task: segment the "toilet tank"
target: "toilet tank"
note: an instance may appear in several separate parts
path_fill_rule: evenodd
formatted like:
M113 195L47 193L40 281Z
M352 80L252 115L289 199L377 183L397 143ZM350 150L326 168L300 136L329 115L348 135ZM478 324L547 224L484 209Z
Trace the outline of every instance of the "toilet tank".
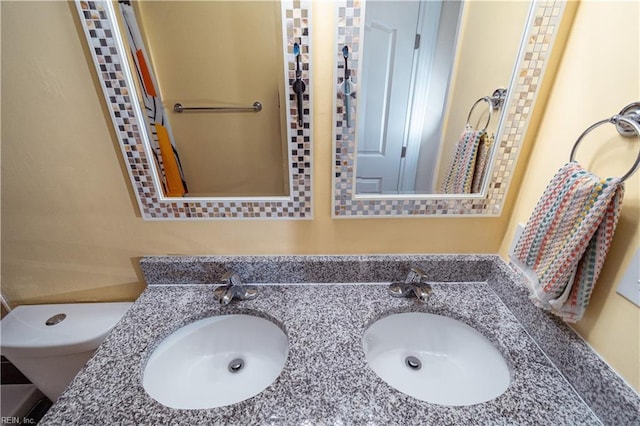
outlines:
M55 402L65 388L90 358L98 347L132 304L130 301L116 303L92 303L33 305L18 306L0 321L1 333L0 341L1 353L7 358L51 400Z

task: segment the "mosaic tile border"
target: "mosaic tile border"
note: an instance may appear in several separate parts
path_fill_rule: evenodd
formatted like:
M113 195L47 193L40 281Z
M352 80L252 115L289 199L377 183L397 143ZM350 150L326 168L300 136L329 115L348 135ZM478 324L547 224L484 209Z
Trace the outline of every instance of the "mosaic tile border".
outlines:
M311 11L309 2L300 0L283 0L284 20L287 41L287 71L290 84L295 78L295 58L292 51L294 40L302 45L302 78L308 89L303 96L303 129L297 126L297 107L293 90L289 84L289 110L291 126L288 133L289 168L291 187L289 197L267 197L240 199L166 199L154 183L150 158L143 142L142 132L146 132L142 117L131 102L135 100L135 90L125 68L128 67L126 51L121 42L111 4L107 1L100 0L92 1L76 0L76 5L96 70L110 113L143 219L239 219L252 218L275 219L309 219L313 218L312 201L312 153L311 138L312 132L310 108L311 103L310 34Z
M430 197L426 198L389 198L379 197L373 198L355 197L354 164L356 153L355 128L346 126L341 115L345 106L342 98L337 92L335 97L334 158L332 214L335 218L390 216L451 215L462 216L473 216L478 215L499 216L503 205L530 117L565 8L565 2L559 1L535 1L532 6L533 14L529 18L525 42L519 54L515 77L512 82L502 131L499 135L498 151L494 155L493 165L485 196L481 198ZM352 76L356 76L360 59L359 44L363 26L361 8L365 0L340 0L336 2L337 12L337 42L335 66L335 88L343 82L343 61L341 49L345 44L350 46L352 54L348 63ZM357 104L357 99L351 98L352 104Z

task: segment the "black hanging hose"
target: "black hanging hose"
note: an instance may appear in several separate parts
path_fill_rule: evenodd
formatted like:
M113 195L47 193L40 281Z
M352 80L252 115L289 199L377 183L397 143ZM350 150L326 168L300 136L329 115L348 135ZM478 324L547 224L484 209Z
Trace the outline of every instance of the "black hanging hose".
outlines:
M303 94L306 89L306 84L301 80L302 72L300 68L300 56L301 58L300 45L297 43L294 44L293 52L296 57L296 70L295 75L296 77L293 83L292 87L296 95L297 101L298 122L298 126L303 127Z

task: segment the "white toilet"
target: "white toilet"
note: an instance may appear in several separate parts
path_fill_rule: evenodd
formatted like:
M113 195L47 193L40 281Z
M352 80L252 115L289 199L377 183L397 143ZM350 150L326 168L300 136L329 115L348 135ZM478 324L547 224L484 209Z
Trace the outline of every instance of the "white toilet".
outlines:
M33 305L18 306L0 321L1 332L0 337L1 353L54 403L66 387L94 353L98 347L132 304L130 301L120 303L92 303Z

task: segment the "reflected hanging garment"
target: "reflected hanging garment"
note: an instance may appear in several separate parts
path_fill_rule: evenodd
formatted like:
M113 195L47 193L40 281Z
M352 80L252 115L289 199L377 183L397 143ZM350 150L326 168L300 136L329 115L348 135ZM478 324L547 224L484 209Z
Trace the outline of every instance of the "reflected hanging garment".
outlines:
M175 142L163 104L158 91L155 76L151 67L136 18L134 10L129 1L119 0L119 6L125 22L128 43L131 50L136 70L150 129L152 150L156 164L160 174L160 179L166 196L171 196L175 197L182 196L188 191ZM172 168L171 179L175 179L174 172L174 163L180 178L182 190L180 195L174 180L170 186L167 165ZM160 139L161 131L166 143L170 143L170 149L165 145L163 150Z
M185 195L185 190L181 176L179 165L176 161L176 156L171 145L168 133L165 127L157 123L155 123L161 154L164 161L164 172L166 183L165 194L170 197L181 197Z
M552 179L534 209L516 245L512 262L527 274L531 287L531 298L537 306L549 310L569 322L575 322L581 318L589 301L591 293L604 263L619 217L625 187L619 178L602 179L585 170L575 161L563 166Z
M481 186L482 182L481 178L485 175L485 170L490 148L490 139L484 130L475 130L467 125L458 142L457 142L454 155L450 162L446 175L441 184L440 192L446 194L458 194L471 193L474 188ZM474 185L475 178L480 151L480 158L481 167L478 171L478 179Z

